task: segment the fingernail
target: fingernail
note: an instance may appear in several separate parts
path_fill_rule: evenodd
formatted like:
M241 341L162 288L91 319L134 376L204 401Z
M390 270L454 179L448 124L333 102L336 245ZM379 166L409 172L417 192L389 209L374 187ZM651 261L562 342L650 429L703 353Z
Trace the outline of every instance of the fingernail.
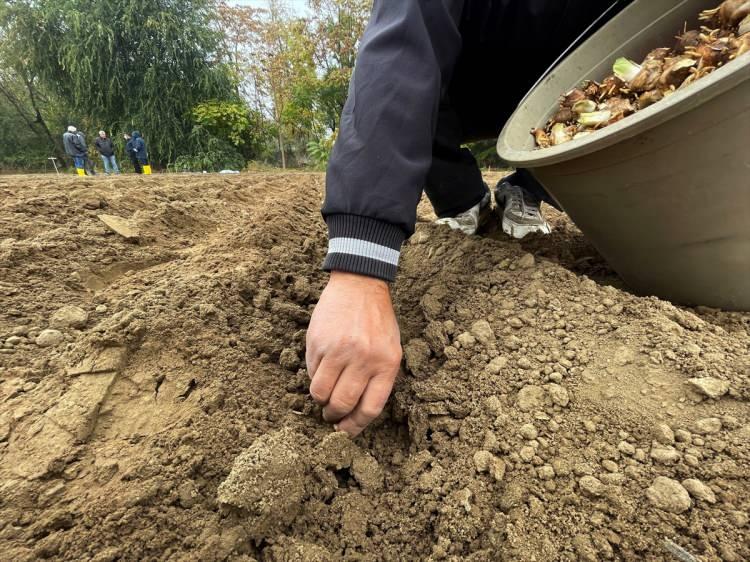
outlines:
M339 427L336 423L335 425L334 423L333 428L335 432L339 432L340 430L339 431Z

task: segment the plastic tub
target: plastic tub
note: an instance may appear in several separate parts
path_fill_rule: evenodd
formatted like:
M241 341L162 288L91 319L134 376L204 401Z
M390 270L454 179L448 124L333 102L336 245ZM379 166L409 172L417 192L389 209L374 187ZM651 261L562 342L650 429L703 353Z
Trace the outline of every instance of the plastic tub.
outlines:
M678 303L709 306L731 310L750 310L750 53L743 56L662 101L600 131L576 141L537 151L530 130L544 125L557 106L559 96L587 79L602 79L611 72L612 63L621 55L639 61L653 48L673 45L677 30L698 27L697 15L701 10L716 7L718 0L637 0L569 56L531 92L503 129L497 144L499 155L512 166L526 168L540 181L629 286L640 294L655 295Z

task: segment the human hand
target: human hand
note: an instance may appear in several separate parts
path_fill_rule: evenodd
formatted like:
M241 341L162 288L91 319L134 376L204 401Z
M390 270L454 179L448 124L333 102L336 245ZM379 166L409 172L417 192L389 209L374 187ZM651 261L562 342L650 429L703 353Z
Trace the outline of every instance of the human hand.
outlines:
M313 313L307 334L306 363L311 380L310 394L317 403L323 406L323 418L328 422L335 423L337 430L346 432L354 438L381 413L391 392L402 358L399 329L393 308L388 284L380 280L360 275L333 271L331 277Z

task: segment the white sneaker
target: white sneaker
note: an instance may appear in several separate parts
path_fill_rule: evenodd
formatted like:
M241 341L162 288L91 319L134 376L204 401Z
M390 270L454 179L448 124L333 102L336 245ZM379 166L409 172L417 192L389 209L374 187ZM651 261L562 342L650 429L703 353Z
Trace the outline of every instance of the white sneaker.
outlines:
M508 182L501 182L497 188L495 194L497 204L502 211L502 227L504 232L513 238L520 239L531 233L550 234L552 229L548 222L543 217L540 210L540 201L521 187L513 185Z
M467 235L472 235L476 234L485 216L485 211L489 210L490 196L489 191L482 200L482 201L470 209L454 217L449 217L436 220L436 224L449 226L451 229L460 231Z

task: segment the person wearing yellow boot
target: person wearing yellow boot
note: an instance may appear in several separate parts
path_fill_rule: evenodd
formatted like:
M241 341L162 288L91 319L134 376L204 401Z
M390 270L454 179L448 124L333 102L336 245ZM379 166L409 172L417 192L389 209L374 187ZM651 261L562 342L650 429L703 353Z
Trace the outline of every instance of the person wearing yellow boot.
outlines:
M151 175L151 167L148 162L148 155L146 147L146 144L139 131L133 131L132 136L132 149L135 154L136 158L142 169L144 175Z
M136 151L134 149L134 141L132 137L129 133L124 133L123 137L126 144L126 152L133 166L134 170L136 174L142 174L143 171L139 162L136 155Z
M63 136L63 142L66 153L73 159L77 174L80 176L86 175L86 161L88 149L83 138L78 132L75 126L69 125Z

